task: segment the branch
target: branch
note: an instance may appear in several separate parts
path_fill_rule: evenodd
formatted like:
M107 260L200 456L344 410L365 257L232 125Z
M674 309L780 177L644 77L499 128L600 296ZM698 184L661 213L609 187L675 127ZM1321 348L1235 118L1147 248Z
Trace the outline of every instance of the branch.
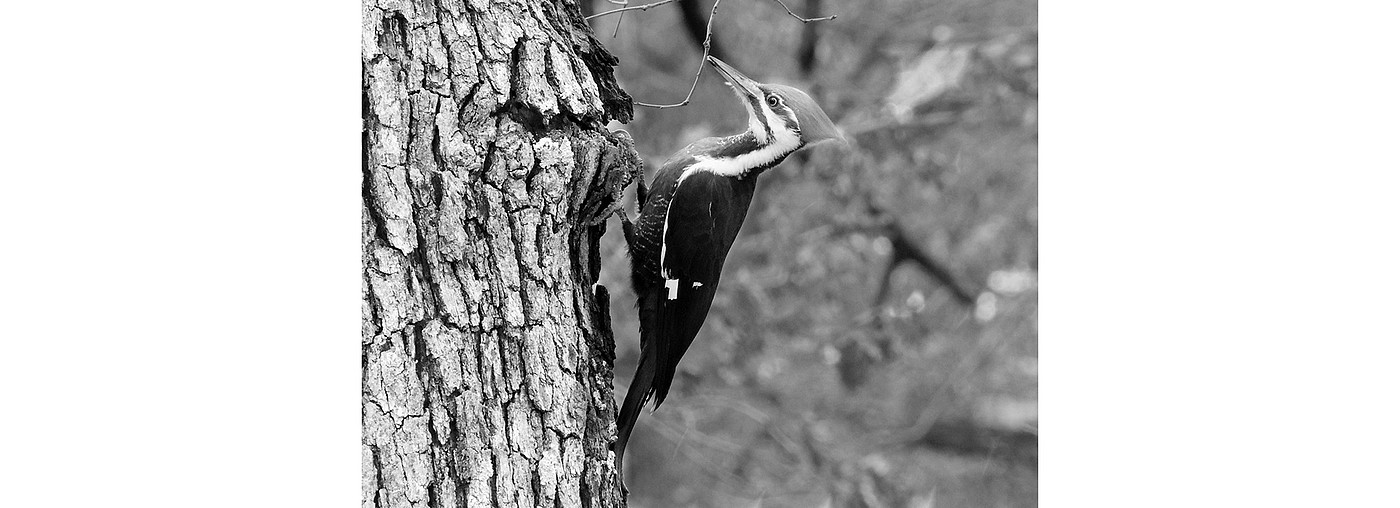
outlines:
M871 215L883 225L882 234L889 239L890 248L889 265L885 267L885 276L881 284L881 290L876 294L875 305L879 305L889 292L889 278L899 264L905 262L913 262L932 278L940 283L952 293L954 299L964 306L973 306L978 301L958 280L946 266L930 255L906 232L898 217L878 205L869 195L865 195L865 206Z
M803 31L797 59L803 76L810 78L816 62L816 50L818 39L817 25L808 24L804 23ZM821 0L807 0L806 13L815 14L821 10Z
M815 18L805 18L795 13L784 4L782 0L773 0L785 9L790 16L804 23L807 23L815 21L822 21L835 19L838 16L833 15Z
M698 85L699 78L704 68L710 52L710 43L712 36L712 27L713 21L721 0L715 0L708 20L706 24L706 29L705 38L702 45L703 49L701 57L691 86L685 98L680 103L665 105L660 105L633 101L638 106L650 107L658 109L662 109L686 106L690 101L693 93Z
M704 43L707 19L702 0L679 0L678 5L685 30L697 48L702 48ZM710 40L710 55L728 62L730 58L725 51L717 37Z
M924 445L948 453L960 455L978 455L993 456L1034 466L1038 464L1038 434L1034 431L1023 429L1005 429L982 425L966 420L934 422L915 443Z
M583 19L590 20L607 15L626 11L637 10L647 10L653 7L677 1L678 0L659 0L659 1L648 4L637 6L631 6L619 8L588 16ZM622 5L626 5L626 0L622 0L621 2L615 2L612 0L607 0L611 3Z
M711 52L711 42L713 38L713 32L712 28L715 14L722 0L715 0L705 26L705 35L702 44L702 54L692 83L684 99L674 104L656 104L634 101L634 105L659 109L665 109L685 106L689 104ZM648 4L636 6L628 6L588 16L584 20L589 20L611 14L634 10L646 10L661 5L677 1L678 0L660 0ZM775 0L793 17L805 23L835 19L835 15L817 18L804 18L794 13L780 0ZM612 3L617 4L614 0L608 0ZM620 0L625 4L627 0Z
M891 267L889 271L892 272L895 265L905 260L913 261L918 266L927 274L944 285L960 304L966 307L973 307L976 301L975 297L966 290L962 286L955 278L950 269L928 254L916 243L912 241L897 219L892 219L889 229L889 236L892 244L892 248L896 254L891 260Z

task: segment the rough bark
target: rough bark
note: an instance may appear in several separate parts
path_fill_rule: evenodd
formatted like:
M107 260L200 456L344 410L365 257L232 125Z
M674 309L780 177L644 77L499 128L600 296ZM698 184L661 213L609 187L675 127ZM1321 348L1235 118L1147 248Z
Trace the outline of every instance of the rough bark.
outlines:
M640 163L626 134L609 134L602 126L611 119L630 120L631 102L612 77L614 60L593 37L572 0L472 0L412 1L368 0L363 5L363 265L362 504L367 507L545 506L621 506L609 445L615 433L612 382L613 344L606 289L598 284L597 244L607 214L619 207L621 190Z

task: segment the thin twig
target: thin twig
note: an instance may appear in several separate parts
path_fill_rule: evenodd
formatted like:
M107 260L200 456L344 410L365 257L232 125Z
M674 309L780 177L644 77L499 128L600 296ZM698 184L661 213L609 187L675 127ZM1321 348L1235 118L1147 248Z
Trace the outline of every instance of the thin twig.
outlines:
M611 14L633 10L646 10L661 5L678 1L676 0L659 0L659 1L648 4L637 6L631 6L619 8L588 16L583 19L590 20Z
M722 0L715 0L706 23L706 33L702 44L703 50L697 69L690 88L682 101L674 104L654 104L642 102L633 102L638 106L662 109L681 107L688 105L693 95L710 54L710 48L713 35L712 27L715 15ZM660 0L652 3L636 6L628 6L588 16L584 20L589 20L611 14L634 10L646 10L661 5L673 2L678 0ZM804 18L794 13L780 0L776 0L793 17L804 23L836 19L835 15L818 18ZM614 33L614 38L621 23L620 17ZM624 5L627 0L623 0ZM618 3L608 0L613 3Z
M712 35L712 26L714 18L721 0L715 0L708 20L706 24L706 34L702 44L703 50L692 84L685 98L681 102L674 104L662 105L638 102L633 103L640 106L662 109L686 106L690 101L694 91L698 85L699 78L706 64L709 54Z
M838 16L833 15L815 18L805 18L795 13L781 0L773 0L785 9L790 16L804 23L807 23L815 21L822 21L835 19Z

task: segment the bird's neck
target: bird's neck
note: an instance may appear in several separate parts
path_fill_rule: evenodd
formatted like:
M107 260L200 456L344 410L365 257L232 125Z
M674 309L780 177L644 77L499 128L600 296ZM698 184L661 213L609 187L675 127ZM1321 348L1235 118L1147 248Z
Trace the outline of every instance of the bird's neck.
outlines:
M720 139L722 143L719 149L708 155L697 157L697 169L708 171L725 176L742 178L754 176L780 163L786 156L799 149L802 145L798 135L784 129L777 131L768 143L760 143L753 130Z

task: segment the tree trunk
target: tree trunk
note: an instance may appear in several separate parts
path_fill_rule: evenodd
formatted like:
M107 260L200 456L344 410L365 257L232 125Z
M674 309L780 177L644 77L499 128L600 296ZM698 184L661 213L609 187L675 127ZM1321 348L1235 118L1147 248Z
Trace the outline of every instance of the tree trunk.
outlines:
M623 505L609 448L615 433L612 379L613 346L606 289L596 284L599 266L597 248L608 214L620 205L620 193L640 164L629 137L602 129L610 119L630 121L631 101L611 76L615 60L593 37L573 0L453 0L410 2L367 0L363 7L363 266L362 505L406 507L510 506L616 506Z

